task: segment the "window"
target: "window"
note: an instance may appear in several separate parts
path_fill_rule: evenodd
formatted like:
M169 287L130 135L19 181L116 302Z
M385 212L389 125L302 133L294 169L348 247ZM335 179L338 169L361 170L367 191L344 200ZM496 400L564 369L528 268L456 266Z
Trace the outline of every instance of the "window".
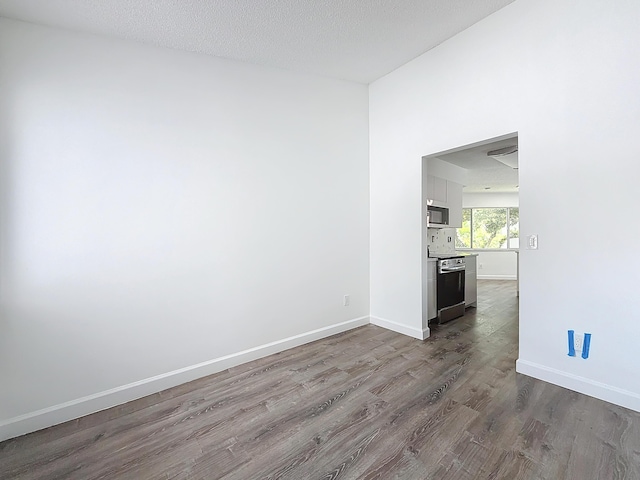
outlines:
M491 249L510 249L519 248L519 208L463 208L462 228L457 229L456 248Z

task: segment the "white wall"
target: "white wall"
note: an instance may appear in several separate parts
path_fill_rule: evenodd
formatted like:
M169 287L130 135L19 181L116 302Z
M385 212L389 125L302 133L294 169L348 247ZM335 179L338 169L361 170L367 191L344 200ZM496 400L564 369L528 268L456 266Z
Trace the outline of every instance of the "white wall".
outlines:
M516 253L509 251L485 251L478 249L473 251L478 253L477 264L479 279L514 280L517 278L517 258ZM485 193L463 193L463 208L500 207L519 207L519 198L518 193L506 192L489 192Z
M46 28L0 19L0 142L2 166L1 228L2 240L0 307L0 440L138 396L266 354L368 322L369 283L368 92L363 85L262 68L196 55ZM351 306L343 307L343 295L351 294Z
M634 255L626 257L629 265L614 276L606 275L606 263L621 254L618 236L597 237L592 234L593 219L606 215L609 224L624 227L625 238L640 238L640 225L634 220L637 209L637 159L640 155L640 98L636 92L640 81L640 57L636 52L640 39L640 3L556 0L525 1L518 0L370 86L371 210L371 314L410 329L421 327L421 160L423 156L515 132L519 138L521 235L539 234L539 250L521 250L519 371L640 410L640 377L636 373L636 339L640 337L640 323L634 310L640 259ZM589 360L567 357L567 329L593 334Z
M478 254L477 261L477 279L502 280L517 280L517 254L513 251L491 251L471 250Z

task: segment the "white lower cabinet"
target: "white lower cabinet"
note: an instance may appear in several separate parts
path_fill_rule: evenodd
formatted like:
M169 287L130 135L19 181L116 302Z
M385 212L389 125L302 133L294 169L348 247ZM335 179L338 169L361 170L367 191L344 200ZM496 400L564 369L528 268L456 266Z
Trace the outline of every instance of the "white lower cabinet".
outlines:
M427 264L427 301L427 321L437 317L437 296L436 291L437 285L436 281L437 267L437 261L428 261Z
M477 307L477 255L465 256L465 307Z

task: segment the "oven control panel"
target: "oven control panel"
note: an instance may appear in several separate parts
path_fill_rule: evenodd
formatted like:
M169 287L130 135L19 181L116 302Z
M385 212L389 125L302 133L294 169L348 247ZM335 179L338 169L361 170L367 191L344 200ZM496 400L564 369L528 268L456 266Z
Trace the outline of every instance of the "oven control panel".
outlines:
M438 273L447 273L454 272L462 270L465 270L465 262L463 258L452 258L448 259L442 259L438 261Z

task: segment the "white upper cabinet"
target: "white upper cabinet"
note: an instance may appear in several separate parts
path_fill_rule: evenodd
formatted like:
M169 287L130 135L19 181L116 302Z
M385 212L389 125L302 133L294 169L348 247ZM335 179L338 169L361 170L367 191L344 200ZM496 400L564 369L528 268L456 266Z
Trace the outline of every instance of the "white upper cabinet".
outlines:
M426 189L427 199L430 204L435 206L449 208L449 221L447 226L458 228L462 227L462 185L436 176L427 175Z
M447 200L449 211L449 226L456 228L462 228L462 214L463 192L463 186L459 184L449 181L447 181L447 191L448 195Z
M432 205L438 206L445 207L447 203L447 197L448 189L447 180L439 177L428 175L427 178L427 198L432 201Z

